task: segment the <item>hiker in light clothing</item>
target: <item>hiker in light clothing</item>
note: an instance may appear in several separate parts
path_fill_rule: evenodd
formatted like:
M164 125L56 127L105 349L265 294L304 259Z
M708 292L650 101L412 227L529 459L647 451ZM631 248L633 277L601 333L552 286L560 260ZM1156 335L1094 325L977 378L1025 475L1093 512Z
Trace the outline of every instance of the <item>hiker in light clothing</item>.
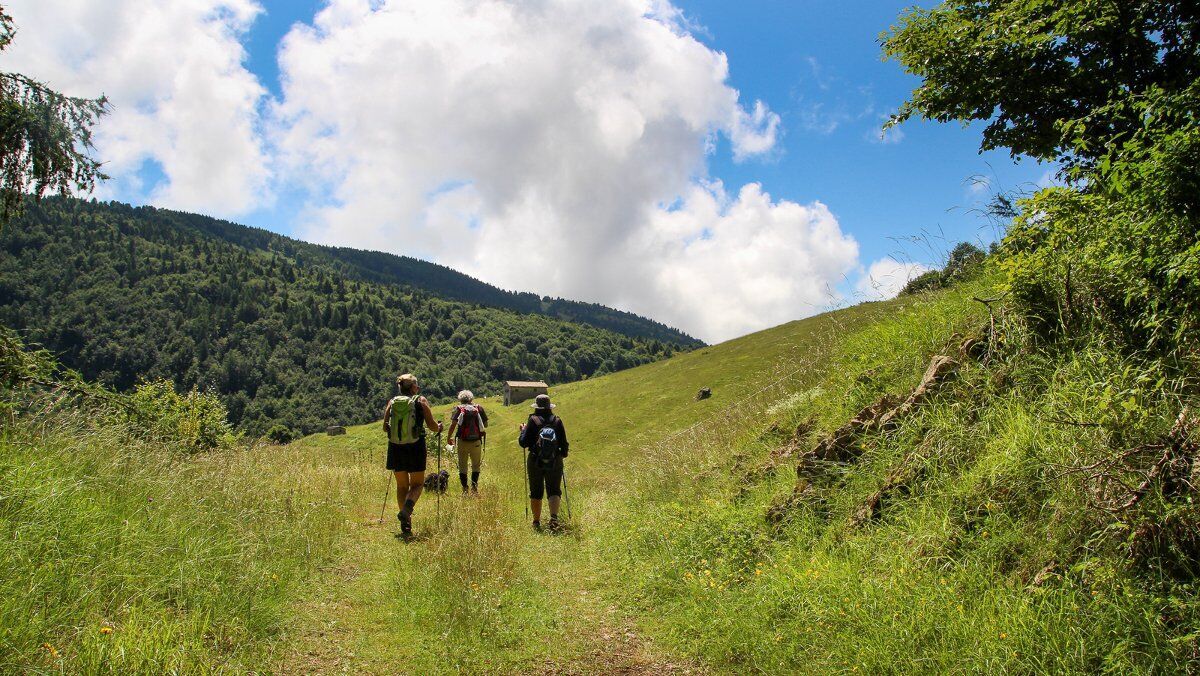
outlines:
M542 527L540 522L543 494L548 495L550 515L548 526L551 531L557 531L560 527L558 516L562 493L562 484L564 467L562 459L568 456L569 445L563 423L551 410L557 406L552 404L548 395L540 393L533 404L534 411L526 423L520 426L521 433L519 441L520 446L529 450L526 466L530 489L530 505L533 516L533 528L540 531Z
M389 401L384 412L383 428L388 437L388 444L386 468L394 472L397 486L397 500L402 505L397 517L401 523L403 536L412 535L412 513L423 489L427 455L425 429L438 433L442 432L442 424L434 420L428 401L419 394L420 389L415 376L405 373L396 379L401 394Z
M467 475L468 458L471 466L471 493L478 493L478 484L482 460L482 446L486 437L487 415L482 406L473 403L473 393L467 389L458 393L459 404L452 413L447 435L449 439L448 444L457 448L460 483L464 494L468 492Z

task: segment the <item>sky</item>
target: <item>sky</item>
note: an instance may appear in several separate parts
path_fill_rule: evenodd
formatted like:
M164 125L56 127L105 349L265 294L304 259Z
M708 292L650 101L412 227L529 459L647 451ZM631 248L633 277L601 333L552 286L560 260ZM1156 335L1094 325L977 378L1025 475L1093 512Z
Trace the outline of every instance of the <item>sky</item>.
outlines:
M919 82L882 58L878 39L912 0L164 0L10 0L4 4L19 28L15 42L0 57L0 69L28 74L74 96L108 95L114 109L96 127L96 151L110 177L95 196L208 214L319 243L386 251L444 264L500 287L605 304L656 319L712 343L855 302L890 297L911 277L939 264L957 241L990 244L1000 233L979 211L996 191L1026 190L1051 180L1052 168L997 152L979 154L979 127L912 121L884 133L881 126Z

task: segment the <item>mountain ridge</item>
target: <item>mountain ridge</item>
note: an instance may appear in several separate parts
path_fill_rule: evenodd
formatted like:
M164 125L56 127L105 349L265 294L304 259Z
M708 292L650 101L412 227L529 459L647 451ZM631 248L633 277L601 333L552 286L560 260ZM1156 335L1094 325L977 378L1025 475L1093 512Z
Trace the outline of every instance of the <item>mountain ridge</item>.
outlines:
M650 338L674 343L686 347L698 347L706 343L679 330L652 319L600 304L503 289L450 267L409 256L374 250L311 243L262 228L189 212L150 206L135 206L117 202L100 202L104 204L187 218L185 225L197 231L243 247L313 257L336 266L345 274L365 281L410 286L432 292L445 298L592 325L631 337Z
M232 229L233 234L257 244L249 247L189 225L224 228L206 217L154 209L52 198L28 204L24 213L0 233L0 323L20 331L27 342L42 345L86 378L126 392L145 382L169 381L178 389L217 393L239 430L257 436L273 431L277 440L335 425L373 420L393 391L396 373L414 372L432 401L446 401L464 388L481 393L497 393L505 380L540 379L553 384L583 379L662 359L687 348L675 342L625 335L583 322L447 298L422 287L363 280L352 267L316 247L259 231Z

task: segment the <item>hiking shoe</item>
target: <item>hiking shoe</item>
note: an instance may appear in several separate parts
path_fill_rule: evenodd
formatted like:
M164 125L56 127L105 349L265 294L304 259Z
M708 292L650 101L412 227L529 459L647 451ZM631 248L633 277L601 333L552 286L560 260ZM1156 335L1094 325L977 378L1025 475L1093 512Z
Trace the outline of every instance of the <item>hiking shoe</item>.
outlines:
M476 485L472 485L470 490L472 494L477 495L478 495L479 491L478 486Z
M534 522L533 520L533 529L537 532L542 532L543 528L540 522L540 521L535 520Z
M406 514L403 510L396 515L401 524L402 533L406 535L411 535L412 529L411 515Z
M550 532L555 533L562 531L562 525L556 516L552 516L549 521L547 527Z

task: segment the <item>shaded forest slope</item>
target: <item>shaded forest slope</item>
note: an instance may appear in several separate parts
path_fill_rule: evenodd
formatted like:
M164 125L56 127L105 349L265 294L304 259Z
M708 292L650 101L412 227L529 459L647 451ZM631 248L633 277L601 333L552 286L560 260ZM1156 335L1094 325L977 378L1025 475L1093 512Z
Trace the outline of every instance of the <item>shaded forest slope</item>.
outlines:
M182 389L197 388L218 392L238 429L260 435L277 426L277 438L314 431L324 425L364 421L374 417L391 390L390 376L409 369L422 378L427 395L444 399L464 387L495 393L504 379L543 379L555 384L594 376L665 358L693 343L684 336L669 340L624 335L587 324L442 298L430 291L394 283L382 272L369 275L325 249L202 217L154 209L53 198L32 205L0 234L0 322L24 333L27 340L44 345L87 378L126 391L142 380L169 379ZM339 257L353 258L359 254L340 249Z

